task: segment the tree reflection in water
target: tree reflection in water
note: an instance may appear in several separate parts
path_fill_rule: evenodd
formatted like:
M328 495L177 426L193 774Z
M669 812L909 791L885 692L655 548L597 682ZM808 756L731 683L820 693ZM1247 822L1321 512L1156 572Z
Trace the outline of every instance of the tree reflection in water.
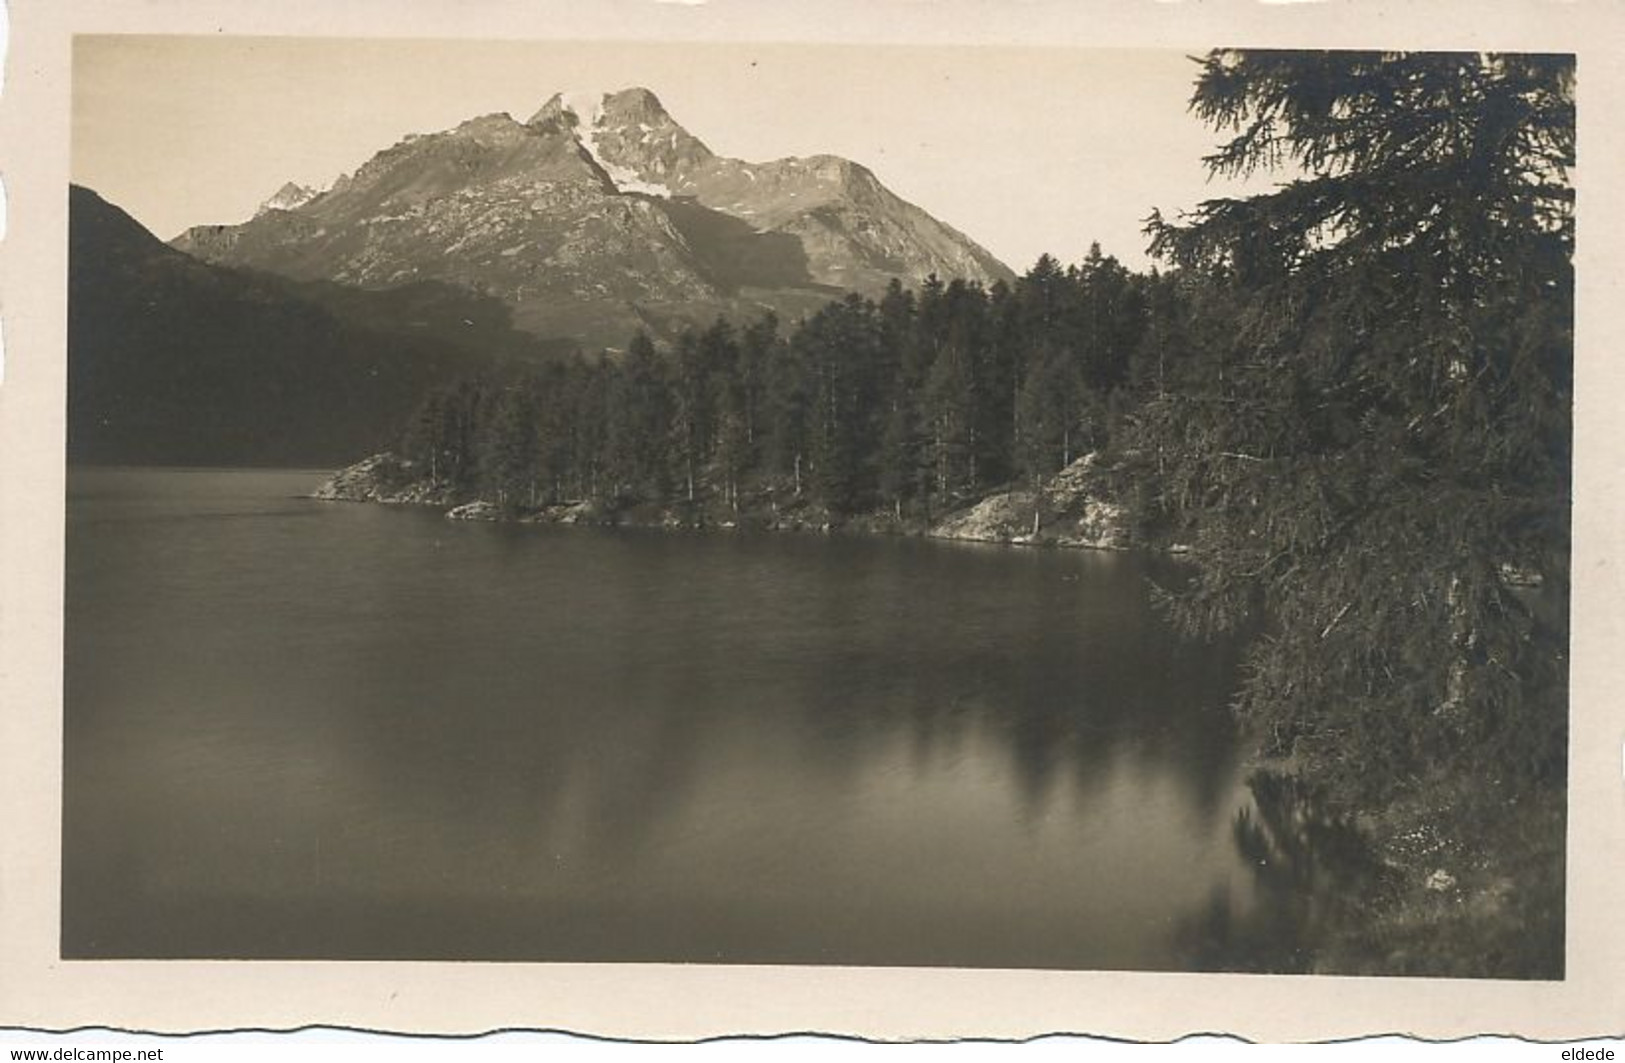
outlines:
M1204 912L1181 923L1175 932L1179 949L1194 970L1270 973L1306 973L1314 969L1318 951L1358 915L1361 903L1380 882L1381 870L1360 832L1346 819L1333 813L1316 789L1291 774L1260 770L1247 779L1253 802L1236 813L1232 834L1237 852L1250 873L1250 880L1239 892L1222 885L1215 888Z

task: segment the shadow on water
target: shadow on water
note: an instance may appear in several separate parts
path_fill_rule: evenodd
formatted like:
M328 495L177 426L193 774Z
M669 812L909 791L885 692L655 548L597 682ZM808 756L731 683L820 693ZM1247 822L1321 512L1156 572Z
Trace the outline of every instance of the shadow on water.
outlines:
M1149 558L856 538L462 525L426 511L292 502L285 474L124 473L82 479L69 524L64 861L65 955L680 961L1140 969L1293 969L1325 902L1327 830L1294 787L1254 779L1251 799L1239 779L1237 739L1225 703L1236 663L1229 647L1181 643L1146 600ZM261 520L151 520L257 511Z
M1191 970L1287 974L1312 972L1319 949L1358 917L1358 904L1378 883L1382 872L1362 835L1349 821L1331 812L1318 790L1294 776L1272 771L1256 771L1247 780L1253 802L1237 811L1231 828L1235 847L1250 878L1239 889L1215 885L1205 910L1181 923L1175 936Z

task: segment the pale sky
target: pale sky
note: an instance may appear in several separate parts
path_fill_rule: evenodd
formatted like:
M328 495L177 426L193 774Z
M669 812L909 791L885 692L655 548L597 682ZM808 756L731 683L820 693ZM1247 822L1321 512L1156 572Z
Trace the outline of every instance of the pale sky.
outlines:
M1154 206L1169 214L1231 189L1207 182L1200 159L1219 139L1185 111L1197 67L1182 52L976 46L367 40L213 36L125 37L77 37L74 55L72 177L120 206L165 240L192 224L240 222L287 180L324 186L408 134L438 131L480 114L506 110L522 122L556 90L648 87L676 120L718 153L757 162L787 155L838 154L869 166L892 190L975 239L1021 273L1045 250L1067 263L1080 260L1093 239L1133 268L1146 266L1141 222Z

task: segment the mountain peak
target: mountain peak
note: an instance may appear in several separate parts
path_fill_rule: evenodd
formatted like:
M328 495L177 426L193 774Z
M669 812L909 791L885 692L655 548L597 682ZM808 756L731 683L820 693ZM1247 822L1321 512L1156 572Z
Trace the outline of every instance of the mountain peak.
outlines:
M670 117L653 92L640 86L612 92L562 92L554 94L527 123L533 129L555 129L573 135L595 164L621 192L670 197L674 181L687 169L713 158L708 148Z
M508 112L493 112L465 119L454 128L460 131L493 131L514 129L518 125Z
M603 94L576 92L556 92L528 119L526 124L534 127L551 123L567 130L588 127L601 111Z
M519 123L506 112L495 112L467 119L440 135L442 136L475 143L486 148L499 148L512 145L535 135L535 130ZM423 140L432 138L416 137L407 139Z
M575 130L582 135L591 135L591 131L602 126L618 126L625 123L674 123L655 94L647 88L634 86L614 92L576 90L554 93L526 124L535 125L550 122Z
M605 96L603 103L605 116L625 121L642 121L653 122L671 119L657 96L649 89L641 87L632 87Z
M256 212L256 216L271 210L294 210L320 195L320 189L288 181L260 205Z

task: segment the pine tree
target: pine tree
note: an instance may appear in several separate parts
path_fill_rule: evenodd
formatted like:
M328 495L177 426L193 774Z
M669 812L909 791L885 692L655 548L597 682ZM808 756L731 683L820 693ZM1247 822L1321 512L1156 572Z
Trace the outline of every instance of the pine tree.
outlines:
M883 503L890 507L895 518L901 521L906 511L922 505L929 513L929 462L921 421L921 390L925 374L922 365L915 300L912 293L893 280L879 306L879 334L876 374L877 384L882 382L878 405L881 423L877 475L877 486Z
M741 481L753 463L750 421L750 402L741 346L731 325L720 317L701 339L708 369L712 423L710 447L711 459L726 503L736 514L740 508Z
M571 405L570 370L565 364L553 363L537 371L533 384L535 399L535 461L538 501L558 502L564 497L566 484L570 475L570 449L575 411Z
M448 396L443 390L435 389L428 394L418 408L402 439L401 448L406 459L425 470L430 484L437 485L442 482L442 468L452 436L452 410Z
M812 380L806 353L806 345L801 339L804 325L788 341L775 347L776 356L768 362L764 400L768 411L767 428L767 452L771 471L787 480L793 495L799 499L804 489L804 468L809 447L811 420Z
M875 488L871 461L879 445L875 411L877 391L873 381L879 337L875 305L854 294L827 306L807 321L796 336L810 384L808 448L818 500L835 513L849 513L859 508Z
M648 334L641 329L633 338L611 384L607 428L608 465L618 490L638 498L663 504L668 498L670 486L666 444L671 434L671 394L661 361Z
M976 413L979 479L983 484L1003 483L1015 472L1018 464L1015 452L1016 403L1021 381L1025 337L1021 301L1015 288L999 280L988 291L983 309L982 342L985 351L977 361Z
M1202 332L1201 385L1163 392L1144 410L1140 446L1159 455L1162 503L1191 527L1199 576L1176 600L1176 614L1199 630L1262 624L1238 707L1270 741L1354 802L1393 801L1404 793L1471 780L1471 799L1492 805L1561 781L1564 774L1572 276L1573 59L1543 56L1218 51L1204 59L1192 106L1199 118L1235 134L1206 161L1221 176L1291 163L1302 175L1264 195L1209 201L1180 225L1152 216L1153 250L1185 271L1202 275L1236 311Z
M766 434L764 420L768 406L772 367L782 345L779 335L779 322L775 313L768 311L743 330L739 353L740 395L743 408L745 435L753 466L759 461L765 446Z
M690 504L697 500L704 463L708 452L712 410L706 347L697 333L688 329L680 334L673 355L672 452L676 465L674 472L686 499Z
M568 445L567 476L575 500L588 500L596 503L604 501L613 487L608 471L610 455L608 427L615 377L613 367L605 356L592 359L579 359L573 364L566 394L569 441Z
M937 494L969 494L986 481L988 470L984 462L981 409L986 375L981 366L987 355L987 309L983 290L956 278L936 295L922 291L920 319L922 337L933 354L925 378L926 419L929 425Z
M537 466L536 431L537 413L528 389L519 383L497 390L482 417L479 432L479 474L483 489L503 509L511 511L526 503L535 505Z

